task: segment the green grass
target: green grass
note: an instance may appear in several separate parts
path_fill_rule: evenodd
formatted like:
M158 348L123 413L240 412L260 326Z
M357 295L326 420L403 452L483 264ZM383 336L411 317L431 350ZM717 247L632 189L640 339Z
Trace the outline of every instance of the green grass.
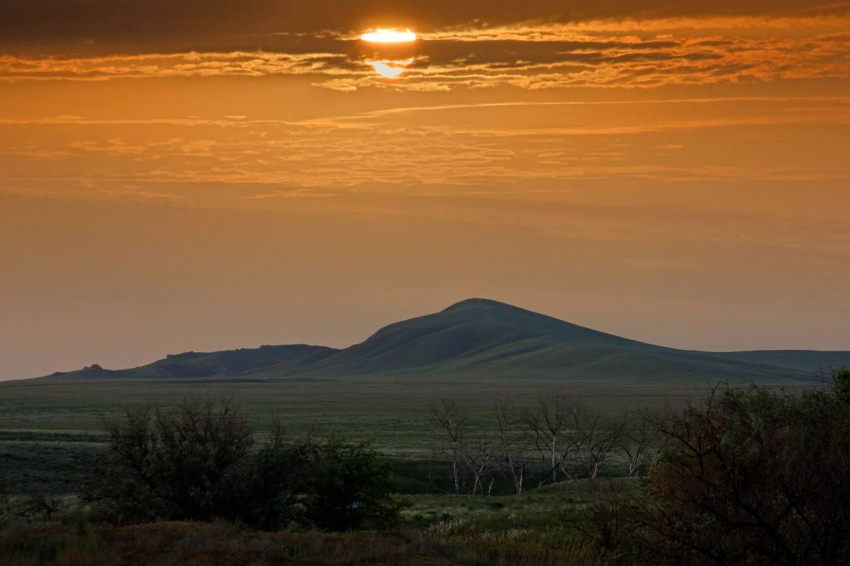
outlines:
M164 379L84 380L72 382L41 381L0 383L0 454L7 455L0 466L0 473L22 481L20 490L43 489L55 480L61 492L70 480L61 468L73 469L81 464L74 454L89 452L101 442L103 418L119 416L127 406L146 403L173 404L188 396L228 397L239 403L250 422L262 432L277 414L294 434L310 433L320 437L343 436L351 441L370 440L376 449L397 460L409 460L411 467L421 466L424 460L440 458L444 441L431 424L428 411L430 405L445 396L455 397L470 411L474 424L489 425L493 400L500 396L529 404L540 393L562 392L580 395L589 403L613 414L639 407L680 406L697 400L710 384L613 383L601 381L545 378L472 376L463 379L440 376L360 377L330 381L309 382L301 380L245 383ZM398 478L408 491L422 490L422 471Z
M227 397L242 404L249 417L259 424L266 422L275 414L281 414L296 428L325 427L335 431L349 431L354 435L374 436L379 443L400 448L409 443L393 440L400 435L417 435L428 429L428 406L446 396L456 397L474 412L484 413L498 396L530 401L540 394L554 391L579 395L603 408L615 411L634 406L660 405L667 401L680 405L698 397L710 383L666 384L609 382L602 380L560 379L556 377L491 377L484 375L453 376L423 375L400 377L365 376L318 382L287 380L264 382L206 381L167 379L84 380L69 382L0 382L0 430L43 431L87 431L100 429L103 417L119 414L125 406L145 403L172 404L183 398L197 396Z
M405 518L413 524L450 538L461 536L481 538L501 538L510 537L521 540L531 540L556 545L567 541L580 543L579 533L573 528L572 519L576 511L584 509L590 504L611 493L636 492L640 489L640 480L632 478L621 478L608 480L577 480L570 482L563 482L530 491L521 495L510 495L487 497L477 497L446 495L420 495L408 496L411 505L403 513Z

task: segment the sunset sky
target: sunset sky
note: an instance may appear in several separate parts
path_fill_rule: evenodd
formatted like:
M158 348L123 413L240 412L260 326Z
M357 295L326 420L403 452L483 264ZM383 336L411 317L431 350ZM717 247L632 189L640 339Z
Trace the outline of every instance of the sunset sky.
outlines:
M850 350L850 3L831 0L597 0L593 2L472 0L54 0L0 0L0 379L31 377L96 363L112 369L145 363L170 353L301 342L341 347L363 339L378 327L476 296L500 300L605 331L667 346L719 350L798 348ZM361 34L381 28L413 33L416 41L380 43L361 40Z

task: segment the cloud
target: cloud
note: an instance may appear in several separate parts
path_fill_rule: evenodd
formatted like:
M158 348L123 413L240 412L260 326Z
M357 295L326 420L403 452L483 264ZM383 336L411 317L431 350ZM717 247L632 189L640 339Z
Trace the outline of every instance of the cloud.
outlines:
M303 189L296 189L287 191L276 191L251 195L243 198L247 200L287 199L317 198L319 199L339 197L338 193L316 191Z
M371 54L359 51L358 42L341 35L325 34L315 38L324 51L306 52L235 51L231 52L195 52L89 57L27 57L7 55L0 57L0 81L97 81L144 78L309 76L316 86L343 91L355 91L363 88L420 91L444 91L505 86L531 90L589 87L612 89L644 89L675 85L707 85L850 77L850 18L829 16L793 18L696 18L595 21L572 24L519 24L511 26L452 29L424 34L413 62L398 80L387 80L377 75L370 64Z
M375 87L415 90L443 90L508 86L532 90L583 87L612 88L655 88L670 85L704 85L728 83L767 82L788 79L847 78L850 74L850 18L820 18L746 19L742 18L624 21L597 21L571 25L523 25L494 28L472 28L426 34L419 57L402 80L390 84L376 80L375 76L340 77L318 84L342 90Z
M597 0L593 2L565 2L561 0L535 0L523 2L512 0L370 0L323 0L319 2L282 2L278 0L206 0L202 11L193 0L64 0L60 2L39 2L31 0L0 0L0 53L73 53L106 54L118 52L136 54L165 49L169 52L223 50L280 50L285 43L287 50L310 48L319 30L323 36L352 35L370 27L393 25L427 33L448 29L463 29L472 24L497 28L531 21L578 25L601 20L710 21L739 18L770 19L781 22L793 19L840 17L848 13L848 3L823 0L644 0L637 4L620 0Z
M118 55L90 58L25 58L8 55L0 56L0 80L7 81L36 80L46 81L54 80L95 81L115 79L127 79L181 77L241 76L252 77L278 75L324 74L329 75L351 72L353 67L344 54L323 53L294 54L257 52L205 53L189 52L170 54Z
M5 184L86 183L90 186L186 187L225 186L244 188L249 200L294 199L325 199L379 183L388 190L428 192L428 187L466 187L470 190L497 191L516 185L554 190L537 184L547 182L635 180L658 184L708 182L786 182L847 180L849 169L817 159L787 161L780 152L789 150L759 145L759 151L773 158L740 162L736 147L743 133L753 135L800 129L811 132L850 125L850 97L733 97L714 99L663 99L610 102L513 102L403 107L300 121L205 119L91 120L76 116L0 121L4 133L25 126L39 145L15 144L13 136L0 136L0 167ZM705 154L705 145L710 143L713 160L704 163L694 158ZM669 162L663 150L675 150L682 158Z

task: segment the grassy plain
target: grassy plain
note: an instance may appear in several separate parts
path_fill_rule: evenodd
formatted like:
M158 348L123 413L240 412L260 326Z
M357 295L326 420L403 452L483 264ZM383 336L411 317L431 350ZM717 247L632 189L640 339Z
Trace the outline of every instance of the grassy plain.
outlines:
M668 402L677 407L697 399L712 383L685 382L678 386L669 382L632 384L624 380L526 379L521 376L513 378L488 378L484 376L453 376L449 379L423 375L338 378L256 380L244 379L155 379L24 381L0 383L0 434L30 438L34 435L60 432L81 439L100 430L103 417L119 414L128 406L148 403L170 405L188 397L202 396L230 398L240 403L248 418L261 429L277 414L295 431L316 429L323 434L343 434L352 440L372 439L380 449L395 453L421 451L431 430L428 415L429 406L443 397L456 398L478 418L484 419L495 398L509 398L520 403L531 402L538 396L557 392L577 395L606 411L617 412L642 406L658 406Z
M477 376L443 378L425 375L315 379L248 380L243 378L227 379L202 379L40 380L0 383L0 482L20 493L48 492L59 493L69 492L85 473L86 459L101 447L103 419L118 416L129 406L150 403L168 406L192 396L226 397L237 401L250 422L261 432L278 415L294 434L310 433L320 437L342 436L351 441L370 440L374 447L393 459L399 485L409 492L425 491L424 479L426 462L443 457L443 440L431 424L428 411L431 404L443 397L457 398L470 413L474 423L489 427L493 401L498 397L531 404L537 396L556 392L581 395L587 402L612 413L643 407L659 407L667 402L678 407L697 400L709 386L686 381L681 385L643 383L639 385L621 381L500 378Z
M0 563L11 566L116 566L133 563L139 566L192 565L286 566L325 565L461 566L605 566L615 562L585 540L577 529L594 503L615 493L639 491L640 479L579 480L542 487L517 496L500 493L491 497L450 496L451 482L442 439L429 421L429 406L443 397L455 397L469 412L475 426L488 426L495 398L511 399L520 405L533 403L536 397L560 392L580 396L589 404L612 414L642 407L681 406L697 401L712 383L631 383L626 380L587 380L469 375L461 378L420 375L342 378L241 379L74 379L0 383L0 496L23 505L32 494L57 494L63 505L52 518L30 525L19 522L0 530ZM368 440L389 458L392 478L400 498L408 503L396 530L339 534L285 531L276 533L251 532L230 524L161 523L122 527L91 524L74 494L86 479L88 459L103 446L102 419L116 417L130 406L142 404L172 405L195 396L234 399L253 426L262 432L276 415L295 433L310 433L323 437L343 435L350 441ZM623 476L623 462L607 461L603 476Z

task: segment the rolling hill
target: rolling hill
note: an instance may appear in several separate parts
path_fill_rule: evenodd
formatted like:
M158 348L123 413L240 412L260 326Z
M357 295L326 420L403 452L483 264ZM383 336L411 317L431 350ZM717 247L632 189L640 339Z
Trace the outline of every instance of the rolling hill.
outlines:
M94 365L79 371L53 374L46 379L140 378L206 378L239 377L269 380L298 377L348 377L384 375L443 376L485 375L533 378L537 376L610 380L641 380L656 382L670 380L724 380L732 382L811 382L819 369L850 363L850 352L782 351L762 351L722 353L681 350L643 343L586 328L499 302L482 299L471 299L455 304L440 312L396 323L381 329L363 342L341 350L318 346L299 345L275 346L207 353L192 352L170 356L147 365L125 370L106 370Z

